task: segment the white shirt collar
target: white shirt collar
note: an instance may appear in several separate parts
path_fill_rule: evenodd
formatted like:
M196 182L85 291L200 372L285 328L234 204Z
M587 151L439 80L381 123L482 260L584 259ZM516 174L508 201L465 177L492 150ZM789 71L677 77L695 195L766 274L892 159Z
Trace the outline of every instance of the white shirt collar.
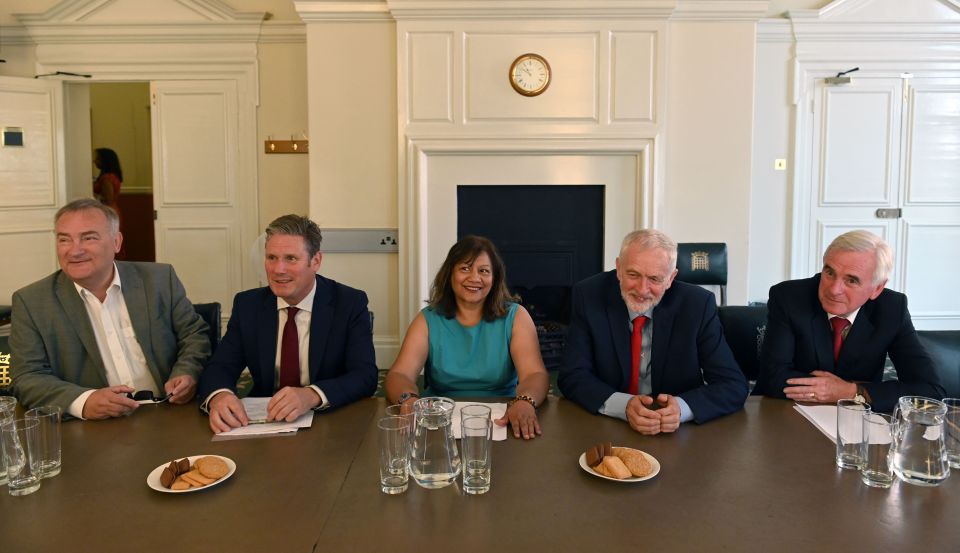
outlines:
M121 281L119 277L119 273L115 261L113 267L113 278L110 284L107 288L108 292L115 285L118 290L122 290ZM76 289L82 298L87 294L93 297L97 296L91 291L83 287L74 281L72 281Z
M294 306L303 311L312 312L312 308L316 290L316 280L315 277L310 291L298 304ZM277 309L281 310L291 306L284 299L278 296L277 299Z
M856 309L856 310L845 316L843 315L832 315L828 313L828 321L830 321L834 318L838 317L842 317L848 320L852 325L856 319L857 315L861 308Z

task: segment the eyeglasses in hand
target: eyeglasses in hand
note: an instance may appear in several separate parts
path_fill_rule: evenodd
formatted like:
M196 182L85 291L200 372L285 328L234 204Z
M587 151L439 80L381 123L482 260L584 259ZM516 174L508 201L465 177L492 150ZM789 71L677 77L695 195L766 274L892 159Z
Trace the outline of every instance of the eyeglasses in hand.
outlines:
M134 393L127 393L125 394L127 398L136 401L140 404L155 404L167 402L172 397L173 393L157 398L151 390L141 390Z

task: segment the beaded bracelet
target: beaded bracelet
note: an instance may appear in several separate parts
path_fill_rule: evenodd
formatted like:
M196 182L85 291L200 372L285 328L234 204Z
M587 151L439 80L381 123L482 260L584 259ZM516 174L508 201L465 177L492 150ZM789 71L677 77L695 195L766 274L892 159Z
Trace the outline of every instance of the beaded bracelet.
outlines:
M525 394L518 394L517 396L508 402L508 408L512 407L515 402L520 401L525 401L529 403L536 409L537 407L536 401L530 396Z

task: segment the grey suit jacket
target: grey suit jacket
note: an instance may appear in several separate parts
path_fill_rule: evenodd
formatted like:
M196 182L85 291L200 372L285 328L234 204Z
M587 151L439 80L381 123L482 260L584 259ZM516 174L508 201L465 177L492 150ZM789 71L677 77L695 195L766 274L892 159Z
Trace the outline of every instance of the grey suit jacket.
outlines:
M26 407L51 404L60 406L65 414L72 402L85 391L108 386L104 365L85 306L72 281L60 270L14 293L10 340L12 385L20 403ZM123 295L135 333L155 382L160 390L169 378L184 374L197 378L210 354L210 343L206 333L207 326L193 308L172 266L164 264L117 261Z

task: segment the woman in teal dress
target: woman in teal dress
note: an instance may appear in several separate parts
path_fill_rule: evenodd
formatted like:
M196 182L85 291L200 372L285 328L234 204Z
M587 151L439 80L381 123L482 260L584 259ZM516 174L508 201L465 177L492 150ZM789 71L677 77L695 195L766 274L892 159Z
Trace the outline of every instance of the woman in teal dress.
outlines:
M387 375L385 385L388 400L411 407L420 394L416 381L422 367L424 372L425 394L450 397L513 396L505 416L495 422L500 425L510 424L516 437L533 438L541 433L535 410L545 400L549 379L541 358L535 326L530 315L507 290L504 264L494 244L484 237L467 235L453 246L435 278L428 303L410 325L397 358Z

